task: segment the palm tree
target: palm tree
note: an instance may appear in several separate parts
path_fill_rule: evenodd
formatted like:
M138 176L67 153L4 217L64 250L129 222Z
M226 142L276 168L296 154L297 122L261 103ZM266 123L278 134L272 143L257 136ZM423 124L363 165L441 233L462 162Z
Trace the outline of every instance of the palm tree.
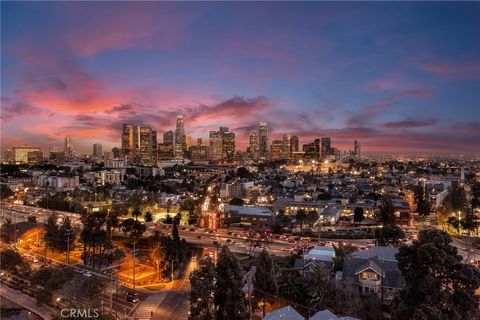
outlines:
M135 208L132 212L132 216L135 217L135 220L138 220L138 217L141 216L141 212L140 210L136 208L136 210Z

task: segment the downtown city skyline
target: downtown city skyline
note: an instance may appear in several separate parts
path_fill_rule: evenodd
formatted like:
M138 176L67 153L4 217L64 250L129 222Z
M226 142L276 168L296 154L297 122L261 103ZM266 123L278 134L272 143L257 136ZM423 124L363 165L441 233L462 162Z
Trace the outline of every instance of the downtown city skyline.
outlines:
M68 134L79 152L89 153L93 143L102 143L105 149L120 145L120 134L123 122L150 126L160 134L174 128L177 115L184 115L186 130L195 138L208 139L209 131L225 126L235 133L238 150L246 150L250 131L261 121L268 122L271 140L278 139L285 133L298 136L301 144L323 137L331 137L335 146L343 150L352 149L353 140L360 140L365 153L420 154L461 154L478 155L480 146L480 113L478 94L480 87L480 41L478 15L480 11L479 3L249 3L116 3L114 7L108 3L94 2L24 4L26 3L2 3L1 119L2 148L30 144L45 148L62 145Z

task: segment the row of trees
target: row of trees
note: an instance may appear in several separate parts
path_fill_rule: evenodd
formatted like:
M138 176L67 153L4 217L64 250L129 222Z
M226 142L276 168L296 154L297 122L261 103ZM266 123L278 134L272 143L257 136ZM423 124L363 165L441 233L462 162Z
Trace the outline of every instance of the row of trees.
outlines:
M187 259L187 254L188 246L186 240L180 238L177 225L175 222L172 228L172 232L171 236L166 235L156 231L150 240L150 247L149 258L156 269L156 276L158 280L161 273L165 277L169 276L172 269L172 264L176 264L179 266L183 266Z
M190 302L191 306L189 320L206 320L247 319L247 305L256 306L259 301L267 302L275 308L290 305L306 315L310 315L320 310L328 308L338 313L356 316L367 319L379 319L378 302L375 298L361 301L357 294L351 291L337 288L330 275L330 271L319 265L303 276L297 271L291 268L282 268L266 250L262 251L254 263L256 270L253 281L254 293L253 304L246 300L246 296L242 288L248 288L244 283L244 272L237 260L230 252L227 247L223 247L216 266L209 258L202 259L199 268L193 272L190 279L192 287Z
M228 247L224 246L221 251L216 266L209 257L204 258L200 261L198 269L192 272L190 276L191 287L189 320L243 320L248 318L246 310L244 293L242 292L243 278L244 273L242 268L235 256L229 251Z

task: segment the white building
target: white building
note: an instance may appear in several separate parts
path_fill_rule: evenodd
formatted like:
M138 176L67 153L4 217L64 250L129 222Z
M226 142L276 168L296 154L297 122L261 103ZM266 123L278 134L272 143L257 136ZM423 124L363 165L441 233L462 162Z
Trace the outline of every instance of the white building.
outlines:
M69 191L74 189L80 186L79 180L79 176L68 177L54 176L39 175L39 176L32 178L35 185L55 190L56 191Z

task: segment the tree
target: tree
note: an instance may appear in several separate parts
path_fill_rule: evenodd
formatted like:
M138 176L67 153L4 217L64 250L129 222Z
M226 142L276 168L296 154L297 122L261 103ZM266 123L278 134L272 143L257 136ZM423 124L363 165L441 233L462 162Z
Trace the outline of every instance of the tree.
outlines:
M310 226L318 220L319 216L317 212L313 210L308 212L305 219L306 223Z
M334 245L333 246L335 252L334 265L334 271L342 271L345 257L354 252L358 249L357 248L351 244L344 244L343 242L339 242L338 246Z
M240 198L232 198L229 203L231 205L243 206L244 205L244 201Z
M428 229L420 231L419 239L414 241L412 245L401 247L397 256L398 266L406 281L406 287L394 302L393 307L393 319L418 319L433 320L439 319L443 320L478 319L480 315L478 306L480 298L474 294L480 285L480 271L471 265L462 263L462 258L458 253L456 247L452 245L452 240L448 234L442 231Z
M278 291L278 278L277 280L278 267L274 260L264 248L260 253L255 262L256 270L255 276L254 287L263 291L276 295Z
M57 217L55 213L53 213L48 216L45 228L44 236L45 244L51 248L56 249L58 245L59 235L59 227L57 221Z
M2 183L0 186L0 196L2 200L6 199L14 195L14 193L8 186L8 185Z
M379 222L383 225L393 224L395 223L394 208L393 202L391 201L390 197L389 197L385 195L382 200L382 204L380 206L380 212L378 216L378 218Z
M248 179L251 175L248 169L244 167L239 167L236 172L236 176L243 179Z
M363 208L359 207L356 207L354 210L354 222L359 223L357 222L362 222L364 218L364 212Z
M398 225L394 224L388 224L375 229L375 234L377 241L377 245L382 246L386 246L391 245L398 246L400 239L404 239L405 235L402 229Z
M279 295L283 298L303 305L307 299L306 292L306 285L303 277L295 270L283 270L279 275L278 284L279 290Z
M132 211L132 215L135 219L136 221L140 215L141 216L142 213L141 212L139 209L135 209Z
M85 265L89 260L94 269L96 261L98 261L100 265L106 257L105 251L107 248L111 248L111 243L106 231L107 213L102 211L96 212L90 212L85 213L81 216L81 220L83 227L80 236L84 246L84 251L83 256Z
M457 184L452 184L452 186L449 193L445 199L444 201L444 205L447 209L447 210L456 212L459 211L465 211L467 206L467 203L466 196L464 188L460 186Z
M469 231L469 235L471 236L472 231L476 231L476 232L478 236L478 229L480 226L480 212L472 207L471 207L467 209L464 219L461 222L463 228Z
M317 264L312 271L308 272L306 276L307 278L307 300L308 306L312 308L317 310L321 310L326 308L327 299L331 292L332 287L330 281L329 271L321 264Z
M21 256L18 252L14 250L9 249L4 251L0 252L0 265L1 269L15 274L22 270L26 270L25 271L29 269L29 265L23 260Z
M140 239L143 234L146 230L146 228L145 224L137 220L135 220L131 218L127 219L122 222L122 231L127 235L135 240L136 240Z
M471 207L474 208L480 208L480 182L474 182L471 186Z
M215 319L215 306L214 302L215 278L215 267L212 261L208 256L200 260L198 269L192 272L190 276L191 289L190 296L190 311L188 319L191 320L210 320Z
M147 211L149 212L147 212L144 214L144 218L145 222L151 222L153 221L153 217L151 212Z
M462 224L460 220L453 216L450 216L447 220L448 225L449 225L455 229L457 230L458 234L460 234Z
M296 214L297 225L299 220L300 222L301 232L303 232L303 223L306 217L306 213L305 210L301 209L299 209Z
M156 280L159 280L160 271L160 267L164 264L164 262L166 259L166 255L165 250L161 247L160 243L155 243L153 247L150 251L149 253L149 257L156 270Z
M414 191L414 202L416 206L416 210L419 214L423 216L427 216L430 213L431 209L431 205L428 193L425 190L423 186L419 184L419 185L415 186Z
M216 279L214 291L214 300L216 308L216 320L243 320L247 318L244 300L244 295L242 291L243 271L238 261L226 246L223 246L215 269Z

